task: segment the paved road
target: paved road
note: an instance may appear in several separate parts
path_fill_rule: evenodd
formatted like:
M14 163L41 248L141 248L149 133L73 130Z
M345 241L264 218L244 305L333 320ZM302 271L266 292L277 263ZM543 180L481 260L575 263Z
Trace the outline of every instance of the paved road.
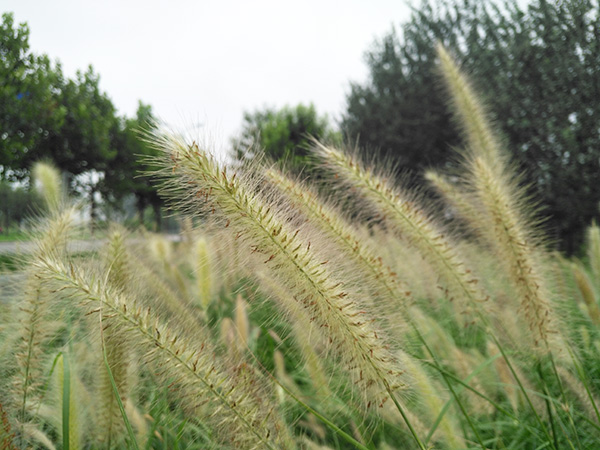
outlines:
M0 242L0 254L5 253L31 253L35 248L35 242L29 241L12 241L8 242ZM68 242L68 248L69 252L75 252L90 251L97 250L107 241L103 239L97 239L95 240L76 240Z
M0 302L9 300L22 290L22 282L25 278L24 272L16 272L0 271ZM29 241L12 241L10 242L0 242L0 254L28 254L35 250L35 242ZM74 240L68 242L68 251L71 253L85 252L98 250L106 243L106 239L95 239L93 240ZM175 242L180 240L182 236L175 234L169 234L165 237L171 241ZM134 242L141 238L133 238Z
M108 241L105 239L92 239L90 240L72 240L68 242L68 248L69 252L81 252L98 250ZM11 241L9 242L0 242L0 254L5 253L31 253L35 248L35 241ZM178 234L163 234L170 242L179 242L182 237ZM130 238L127 242L141 242L141 238Z
M0 271L0 302L7 302L19 295L23 288L23 283L25 279L25 274L21 272ZM35 250L36 242L28 241L12 241L10 242L0 242L0 254L28 254ZM76 240L68 242L68 252L73 253L98 250L107 240L97 239L95 240Z

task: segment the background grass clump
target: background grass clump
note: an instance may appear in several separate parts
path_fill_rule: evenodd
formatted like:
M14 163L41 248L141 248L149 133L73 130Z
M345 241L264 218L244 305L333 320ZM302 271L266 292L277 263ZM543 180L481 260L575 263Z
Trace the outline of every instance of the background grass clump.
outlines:
M0 305L0 443L3 448L149 448L346 449L434 448L463 449L595 448L600 441L599 380L600 233L596 225L590 226L585 260L568 260L550 250L538 225L538 216L471 86L442 46L436 49L454 113L464 131L464 146L457 155L459 169L450 174L429 172L427 178L445 202L431 205L426 196L400 185L379 165L367 164L357 151L314 141L312 152L320 177L303 182L265 163L254 162L235 170L217 161L204 144L156 130L150 139L161 155L157 161L163 194L187 214L178 241L144 231L140 237L116 225L108 228L102 249L77 255L67 245L78 234L74 211L51 167L37 168L46 211L34 235L35 249L30 257L6 263L18 273L9 301Z

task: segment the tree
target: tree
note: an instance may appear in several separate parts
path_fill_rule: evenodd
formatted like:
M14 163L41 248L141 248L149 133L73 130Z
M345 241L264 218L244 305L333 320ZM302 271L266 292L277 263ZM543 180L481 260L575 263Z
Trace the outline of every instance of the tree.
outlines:
M408 48L400 46L395 30L388 34L367 55L367 63L370 69L371 79L365 86L352 82L350 93L347 97L347 108L342 120L342 130L350 140L358 139L360 146L368 151L374 152L383 160L392 160L401 168L416 171L448 160L448 146L458 144L456 129L451 125L451 115L447 108L443 97L432 91L439 84L433 63L434 55L432 42L418 45L418 57L413 59Z
M86 72L78 71L74 80L65 80L56 96L66 112L62 128L49 133L48 137L29 153L28 167L40 159L49 158L63 171L71 175L71 187L77 191L84 192L90 203L90 212L93 223L97 217L97 209L99 185L105 171L111 164L117 153L111 138L111 130L117 125L116 109L106 94L100 90L99 84L100 78L90 65Z
M453 52L483 96L492 117L517 161L527 173L526 180L534 185L533 192L546 207L544 213L550 217L547 226L567 252L574 251L581 240L584 227L599 214L600 188L597 177L600 172L598 121L600 110L600 21L598 0L568 0L560 2L534 1L524 10L515 1L426 0L413 13L411 20L402 26L400 35L393 31L383 38L366 54L371 76L367 85L353 84L347 99L347 110L342 123L343 130L351 137L360 136L361 142L397 159L404 167L415 169L449 163L445 155L449 146L460 144L460 132L450 121L445 92L428 88L438 78L434 54L435 41L439 40Z
M32 191L24 187L15 185L5 180L0 180L0 234L2 229L7 233L12 226L20 224L25 220L33 215L40 208L41 204L39 197Z
M28 45L29 29L25 23L15 26L12 14L4 13L0 30L0 178L23 178L27 173L25 160L29 158L30 151L36 148L53 131L61 128L67 110L57 99L55 95L61 82L60 70L53 68L47 56L38 56L31 53Z
M117 121L115 108L107 94L101 91L99 85L100 78L90 65L85 73L78 71L75 80L66 80L61 83L60 90L57 94L57 99L66 112L62 126L58 129L50 132L47 138L30 153L30 163L44 157L50 157L61 170L66 171L73 175L79 175L90 170L103 171L116 155L116 150L112 145L110 137L110 131Z
M28 43L29 29L25 23L15 27L12 14L4 14L0 35L0 77L1 91L0 116L2 127L0 143L0 163L3 167L3 174L13 179L27 178L31 164L41 159L51 159L62 170L76 176L90 170L102 171L116 153L111 147L108 131L116 119L115 108L109 98L99 89L99 77L90 66L85 73L78 72L75 80L65 79L59 64L53 68L46 55L38 56L30 52Z
M158 229L161 225L161 208L164 203L162 199L158 194L158 190L149 173L156 168L150 159L159 155L155 147L142 136L154 127L156 122L151 106L140 102L134 119L121 118L111 131L113 146L117 151L110 165L106 167L100 190L105 198L109 199L115 204L121 201L128 195L133 194L136 200L136 206L141 221L147 207L151 205Z
M90 201L92 218L96 217L98 193L115 204L127 194L133 193L142 212L146 206L152 206L159 223L161 201L146 175L135 178L146 166L137 156L152 154L152 149L139 137L138 130L153 120L150 106L141 104L135 119L118 118L112 101L100 88L100 77L91 66L84 72L78 71L75 79L67 79L63 76L60 64L52 66L47 56L37 56L30 52L28 43L29 29L25 23L15 27L12 14L4 14L0 35L0 87L0 179L25 180L33 164L40 160L52 160L60 170L69 175L71 188L86 194Z
M239 138L233 140L234 158L243 162L263 153L272 160L286 166L290 170L297 173L309 166L308 151L311 137L323 140L334 140L339 138L333 130L326 117L319 117L313 104L307 106L300 104L294 107L286 106L278 110L273 108L267 108L250 113L244 113L243 130Z

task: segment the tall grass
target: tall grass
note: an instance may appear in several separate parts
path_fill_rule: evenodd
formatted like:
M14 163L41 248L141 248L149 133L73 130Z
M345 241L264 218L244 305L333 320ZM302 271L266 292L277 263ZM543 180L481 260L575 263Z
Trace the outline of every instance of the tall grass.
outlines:
M570 262L550 252L538 227L536 213L472 86L442 47L438 48L440 67L457 121L464 131L464 148L458 154L459 168L451 174L429 172L426 177L447 203L447 210L427 203L426 197L397 183L393 175L367 161L359 152L315 142L313 152L323 169L316 185L259 162L236 170L216 160L209 146L158 130L150 139L161 152L163 194L187 215L182 241L174 243L162 236L111 228L104 249L79 259L68 253L65 244L73 232L73 211L52 172L41 172L48 210L41 223L37 250L21 268L27 277L21 295L5 307L0 320L0 443L3 448L133 448L358 449L425 448L468 449L594 448L600 441L598 394L600 369L598 252L600 237L597 226L590 227L587 258Z

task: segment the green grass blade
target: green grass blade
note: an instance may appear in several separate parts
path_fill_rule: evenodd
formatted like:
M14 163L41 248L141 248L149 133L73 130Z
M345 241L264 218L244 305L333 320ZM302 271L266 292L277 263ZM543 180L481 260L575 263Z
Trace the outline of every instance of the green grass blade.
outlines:
M467 389L476 395L485 400L492 405L495 409L513 420L519 420L516 416L512 414L506 409L502 407L496 402L492 399L484 394L473 388L464 381L459 378L455 375L436 365L436 364L425 361L422 361L427 365L437 370L443 375L454 380L456 382L462 386L461 390L457 392L460 393L463 389ZM470 377L467 377L467 380L470 380Z
M461 387L455 391L456 395L460 394L464 389L464 385L472 380L476 376L485 368L489 365L495 360L501 356L500 354L492 356L478 366L467 376L463 382ZM445 404L440 412L437 417L431 429L425 439L425 444L427 444L430 440L451 405L455 400L455 398L450 398Z
M411 324L413 329L426 349L433 359L434 363L433 366L439 370L447 386L463 415L467 421L482 449L486 449L478 432L478 431L457 394L452 386L443 370L440 366L436 356L414 323L411 320ZM426 445L433 433L430 433L425 442ZM418 441L422 448L424 448L423 444ZM439 419L441 422L443 415ZM435 426L437 429L437 422ZM466 433L463 433L466 437Z
M345 432L332 422L324 416L322 415L307 404L297 397L294 393L281 383L272 375L267 372L271 379L280 387L294 400L300 405L320 420L327 426L333 430L337 435L356 447L361 450L371 450L359 442L351 436Z
M392 390L389 385L385 382L386 387L391 399L405 422L412 436L421 450L426 450L425 445L421 441L416 432L404 410L394 395Z
M555 447L553 439L550 435L546 427L534 406L528 394L527 390L524 386L514 368L503 347L498 340L494 334L491 334L493 341L496 345L502 355L503 359L505 360L510 371L513 377L516 381L518 385L520 390L523 394L528 405L533 413L536 420L540 426L542 431L548 440L550 444L554 450L560 450Z
M598 423L600 423L600 413L596 404L596 402L589 387L588 378L586 375L582 366L571 350L569 349L570 355L578 376L584 387L587 395L590 401L596 416Z
M52 379L52 374L53 374L58 361L63 355L63 352L58 352L53 361L46 381L40 390L41 394L36 411L35 415L38 415L41 406L46 394L48 390L49 385Z
M113 391L115 397L128 433L129 437L128 447L136 450L140 450L132 428L125 411L124 406L120 397L116 383L108 362L107 356L106 349L102 341L102 347L104 363L109 376Z
M63 375L62 398L62 428L63 450L70 450L70 392L70 370L69 359L67 355L63 355Z

